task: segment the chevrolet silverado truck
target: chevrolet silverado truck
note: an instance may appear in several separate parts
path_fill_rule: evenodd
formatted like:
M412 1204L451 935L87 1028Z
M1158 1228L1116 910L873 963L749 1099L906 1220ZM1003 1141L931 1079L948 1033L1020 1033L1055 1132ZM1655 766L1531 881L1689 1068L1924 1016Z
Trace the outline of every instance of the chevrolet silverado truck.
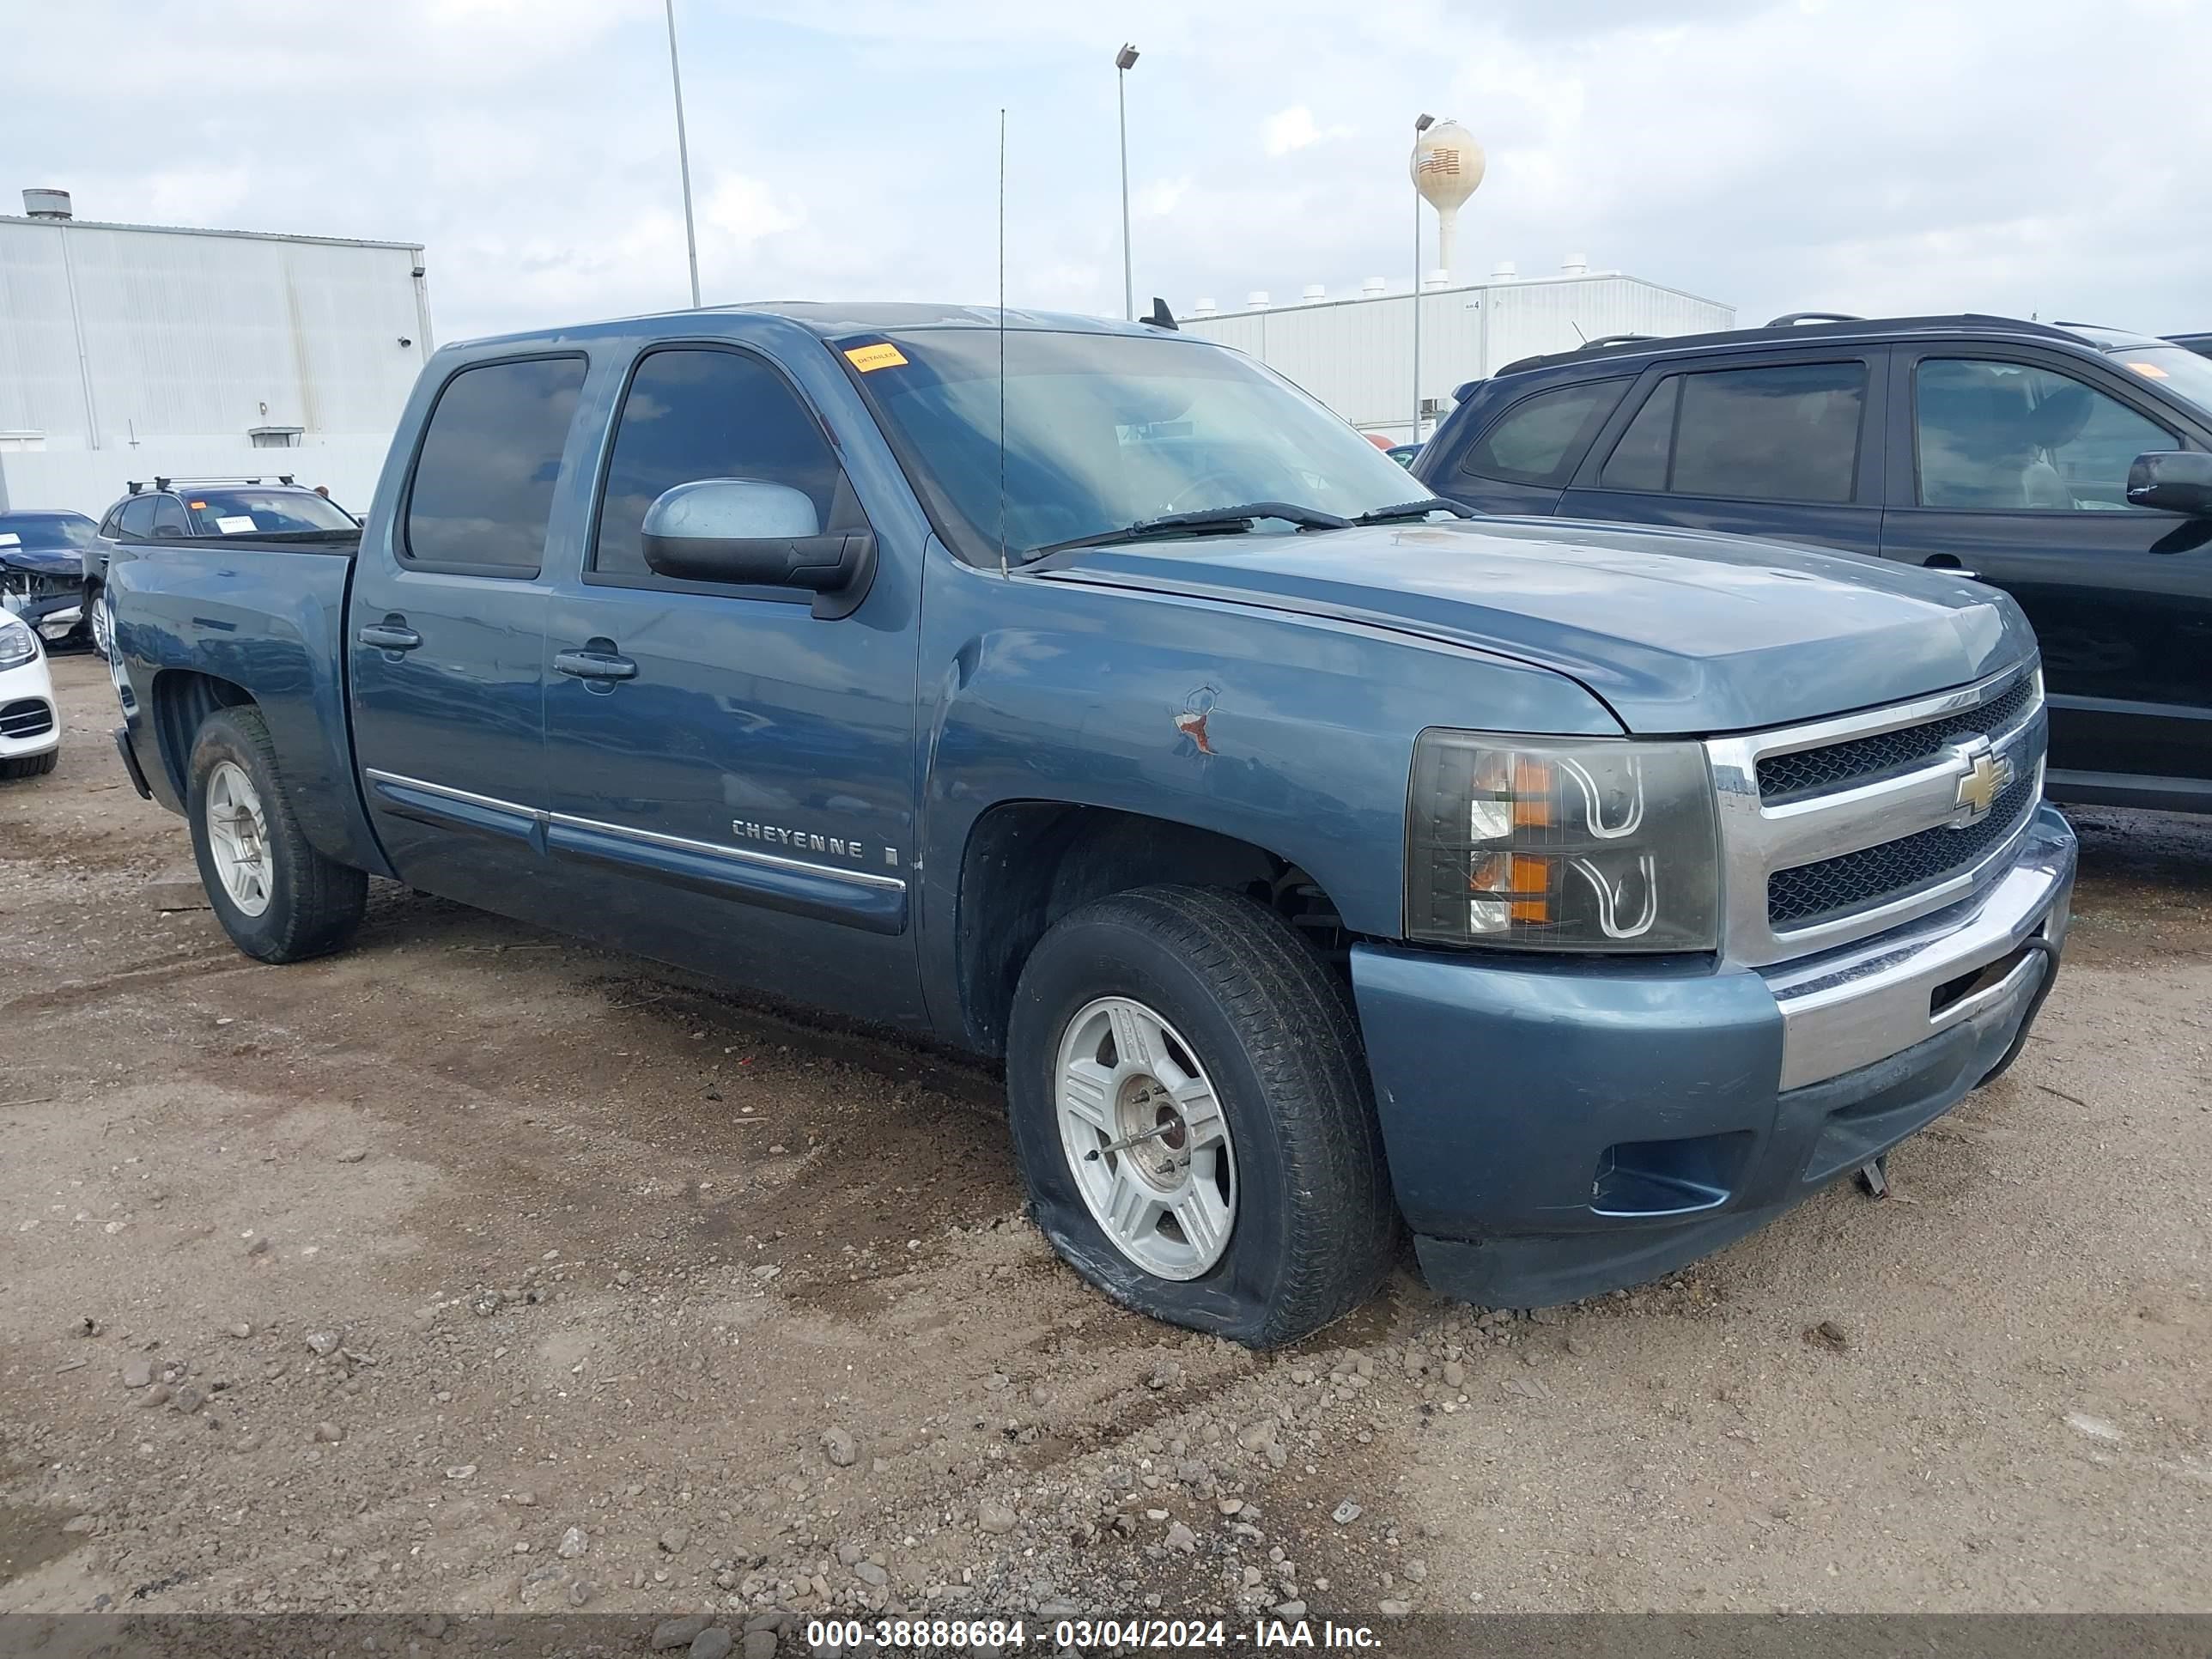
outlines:
M448 346L425 367L357 540L229 538L118 551L111 572L121 757L141 790L186 817L215 915L248 955L283 963L340 949L356 933L371 875L1003 1061L1014 1151L1036 1224L1074 1270L1129 1308L1258 1346L1297 1339L1368 1297L1408 1228L1434 1286L1492 1306L1548 1305L1653 1278L1711 1251L1875 1160L2011 1063L2057 969L2075 842L2040 793L2046 720L2034 637L2010 598L1961 577L1749 539L1549 520L1472 520L1265 367L1171 327L956 307L788 306L691 312Z

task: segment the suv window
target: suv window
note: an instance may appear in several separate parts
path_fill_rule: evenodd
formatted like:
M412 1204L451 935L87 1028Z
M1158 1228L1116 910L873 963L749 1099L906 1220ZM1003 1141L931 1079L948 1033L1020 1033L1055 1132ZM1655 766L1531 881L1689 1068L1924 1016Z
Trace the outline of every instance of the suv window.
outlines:
M1474 443L1461 470L1474 476L1540 484L1564 483L1582 453L1577 439L1610 412L1628 384L1625 379L1578 384L1537 393L1512 406Z
M122 505L118 515L118 535L143 538L149 536L156 503L151 495L135 496Z
M775 368L748 353L720 349L678 348L652 351L640 361L624 399L601 498L592 569L619 575L650 575L641 551L641 521L658 495L679 484L709 478L745 478L783 484L804 491L812 501L818 523L828 528L842 473L817 419Z
M464 369L444 386L431 415L410 482L404 526L404 554L412 561L485 568L490 574L533 575L541 565L560 461L587 367L584 358L566 356L493 362Z
M158 538L172 536L180 538L190 535L190 527L182 503L174 496L164 495L157 499L152 522L152 533Z
M2137 453L2175 447L2174 434L2114 398L2063 374L2028 365L1984 359L1923 360L1916 375L1915 416L1919 503L1923 506L1990 510L2130 511L2124 491L2129 469Z
M1723 497L1825 502L1849 501L1854 494L1867 368L1859 362L1843 362L1672 374L1661 381L1617 443L1599 477L1601 487Z

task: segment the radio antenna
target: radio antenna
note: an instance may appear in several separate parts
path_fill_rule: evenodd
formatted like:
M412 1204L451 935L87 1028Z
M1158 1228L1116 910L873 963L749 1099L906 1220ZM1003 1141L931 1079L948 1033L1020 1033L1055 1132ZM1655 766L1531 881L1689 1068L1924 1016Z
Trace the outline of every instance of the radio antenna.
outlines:
M998 403L999 539L1002 578L1010 574L1006 533L1006 111L1003 106L1000 112L998 224Z

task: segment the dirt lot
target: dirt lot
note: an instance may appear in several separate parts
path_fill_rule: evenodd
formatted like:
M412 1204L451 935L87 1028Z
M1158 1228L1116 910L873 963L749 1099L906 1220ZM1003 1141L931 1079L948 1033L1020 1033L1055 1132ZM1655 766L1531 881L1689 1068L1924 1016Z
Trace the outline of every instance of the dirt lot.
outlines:
M1404 1271L1367 1311L1300 1351L1263 1358L1130 1317L1083 1288L1022 1219L993 1079L945 1059L785 1024L617 957L386 887L355 950L318 964L270 969L236 955L205 910L160 914L148 882L189 854L181 822L134 798L107 744L113 699L97 662L57 663L68 726L60 771L0 796L0 1609L708 1610L732 1626L774 1608L1243 1610L1285 1603L1372 1618L1382 1609L2212 1609L2212 826L2142 816L2082 814L2086 857L2068 972L2020 1066L1897 1153L1892 1202L1841 1189L1662 1286L1535 1319L1449 1304Z

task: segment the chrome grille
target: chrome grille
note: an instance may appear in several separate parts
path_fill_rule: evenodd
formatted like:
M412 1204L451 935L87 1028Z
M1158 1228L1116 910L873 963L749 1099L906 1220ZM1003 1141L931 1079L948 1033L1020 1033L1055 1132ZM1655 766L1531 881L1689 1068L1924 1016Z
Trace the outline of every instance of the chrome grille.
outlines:
M1723 860L1723 955L1754 968L1792 960L1873 935L1966 897L1996 878L2027 833L2040 800L2046 727L2039 672L2026 665L1953 692L1807 725L1707 741L1717 795ZM1986 774L1988 761L2010 768L1985 816L1972 817L1965 780Z
M1868 905L1916 891L1978 863L1990 849L2011 837L2033 810L2038 792L2033 771L2016 771L2012 783L1997 796L1987 817L1958 830L1945 824L1875 847L1773 872L1768 884L1768 915L1777 931L1847 914Z
M1948 744L1974 734L2002 730L2010 726L2035 697L2035 678L2025 675L2008 690L1972 711L1880 734L1812 749L1767 756L1757 763L1761 800L1775 802L1832 791L1927 763Z

